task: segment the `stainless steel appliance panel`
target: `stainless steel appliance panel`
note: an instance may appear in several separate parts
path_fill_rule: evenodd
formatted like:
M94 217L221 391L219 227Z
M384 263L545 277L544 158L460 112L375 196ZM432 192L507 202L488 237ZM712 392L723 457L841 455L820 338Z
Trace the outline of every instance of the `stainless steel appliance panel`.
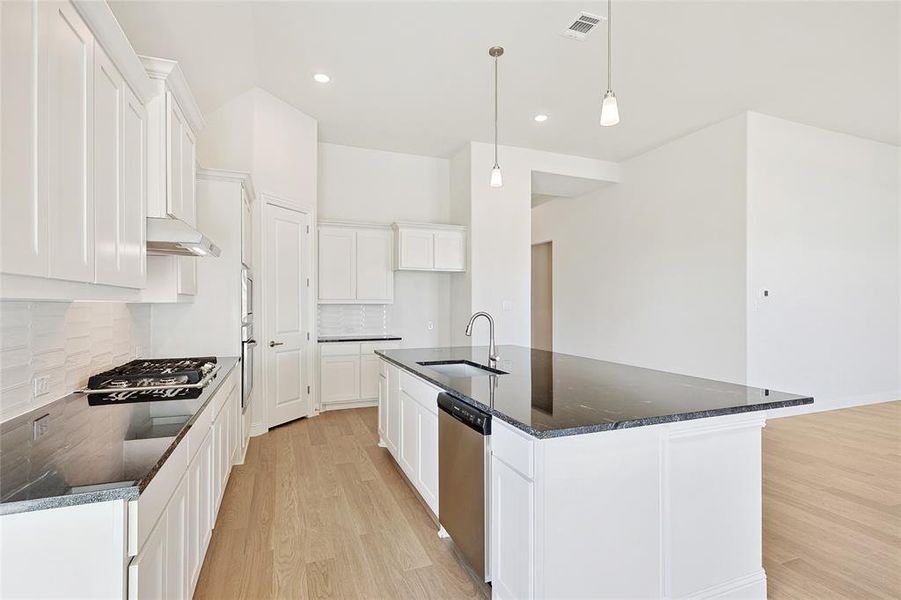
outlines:
M247 409L253 387L254 350L257 344L256 340L253 337L253 326L250 322L242 327L242 351L241 355L242 365L242 395L241 399L242 407L242 411Z
M490 433L490 415L469 406L442 392L438 397L439 413L439 521L472 568L480 577L485 578L487 549L486 512L487 437Z

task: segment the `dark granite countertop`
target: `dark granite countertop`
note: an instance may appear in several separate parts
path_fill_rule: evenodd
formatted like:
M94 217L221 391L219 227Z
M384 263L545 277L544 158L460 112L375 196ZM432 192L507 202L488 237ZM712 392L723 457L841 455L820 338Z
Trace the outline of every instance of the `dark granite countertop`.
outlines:
M757 388L517 346L499 346L497 368L507 374L451 378L418 362L463 360L487 366L488 347L464 347L388 350L376 351L383 358L445 390L450 394L538 438L548 438L627 428L808 404L814 402L811 397Z
M318 343L356 342L379 341L389 341L402 340L402 337L390 334L357 334L353 335L350 334L346 335L334 335L318 336Z
M87 395L74 393L40 408L0 424L0 515L119 499L134 499L143 491L239 361L237 357L217 357L219 371L200 396L190 400L171 400L90 406ZM48 432L38 440L33 440L33 421L48 414Z

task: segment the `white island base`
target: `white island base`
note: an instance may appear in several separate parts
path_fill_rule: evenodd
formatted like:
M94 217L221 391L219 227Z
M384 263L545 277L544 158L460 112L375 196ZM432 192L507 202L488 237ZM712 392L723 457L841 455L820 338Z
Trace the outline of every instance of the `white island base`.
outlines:
M534 438L494 417L492 424L490 547L493 597L502 599L625 598L766 598L766 577L762 565L762 515L761 430L765 423L766 412L755 412L547 439Z

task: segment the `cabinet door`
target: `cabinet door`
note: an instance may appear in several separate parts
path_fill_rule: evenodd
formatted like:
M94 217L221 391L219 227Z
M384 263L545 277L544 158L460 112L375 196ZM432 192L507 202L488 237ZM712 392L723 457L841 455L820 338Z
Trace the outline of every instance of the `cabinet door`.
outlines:
M400 432L399 463L411 482L416 482L418 478L419 446L419 407L416 401L402 388L399 395L400 399Z
M228 464L229 471L233 465L239 442L240 390L240 386L235 386L228 399L226 408L228 409L229 429Z
M146 110L127 85L124 88L124 105L123 109L121 174L122 200L120 215L119 257L120 261L120 284L136 288L144 287L146 279L146 205L147 201L146 172L147 119Z
M398 267L402 269L423 270L430 270L434 268L434 244L433 233L427 230L401 229L397 232L399 236L399 250Z
M461 231L439 231L434 234L434 268L438 270L461 271L465 270L465 234Z
M142 549L132 561L128 569L128 600L158 600L166 597L166 544L167 524L165 518L161 518L149 535Z
M438 418L437 414L427 409L421 405L417 405L418 409L419 446L418 465L418 477L416 481L416 486L423 498L434 514L438 515Z
M400 393L398 383L398 371L396 367L389 366L387 370L387 401L386 434L385 441L390 453L398 460L398 451L400 440L400 431L401 427L400 412Z
M122 190L120 184L122 131L121 133L124 82L113 64L99 45L94 50L94 90L93 99L94 115L93 144L95 282L116 286L120 281L120 225L122 221Z
M502 461L493 457L491 465L491 519L490 552L493 596L502 599L524 599L533 597L533 560L534 524L533 483Z
M36 85L37 77L37 49L34 41L35 23L43 20L33 12L34 4L30 2L0 2L0 132L0 174L0 268L2 272L46 277L48 273L47 245L48 241L46 193L38 196L35 129L37 105ZM38 8L43 17L46 9Z
M212 452L213 452L212 497L211 502L213 519L214 521L223 495L226 481L226 461L228 430L227 429L227 415L224 408L215 419L213 425Z
M360 357L360 398L365 399L378 397L379 391L380 369L380 359L374 354L363 356Z
M388 391L387 377L383 373L379 373L378 378L378 430L380 441L386 444L387 430L387 413Z
M340 402L354 401L360 399L360 356L322 356L320 360L320 378L321 404Z
M356 301L357 285L356 273L357 269L356 235L355 231L346 229L321 227L319 231L319 252L318 256L319 266L319 299L329 301Z
M177 290L177 294L188 295L195 295L197 290L197 283L196 258L187 256L176 256L178 273Z
M185 209L183 198L184 187L183 182L183 169L185 162L183 155L183 141L185 137L184 132L187 128L187 123L171 92L166 92L166 149L167 209L168 214L187 222L188 218Z
M53 278L86 282L94 281L93 155L92 150L94 112L93 107L93 37L71 3L49 1L38 3L38 46L39 50L38 109L38 191L47 205L49 276Z
M356 244L356 266L357 272L356 297L357 301L364 301L384 303L393 303L394 297L393 248L393 232L386 230L370 230L362 229L357 231Z
M189 480L185 476L170 499L165 515L166 535L165 566L166 598L175 600L189 598L188 591L187 550L186 545L188 533L188 518Z
M190 488L189 499L189 517L187 542L187 572L189 591L192 592L200 573L206 548L211 534L212 520L211 480L213 459L212 446L213 435L211 430L206 436L192 462L189 467L188 476Z

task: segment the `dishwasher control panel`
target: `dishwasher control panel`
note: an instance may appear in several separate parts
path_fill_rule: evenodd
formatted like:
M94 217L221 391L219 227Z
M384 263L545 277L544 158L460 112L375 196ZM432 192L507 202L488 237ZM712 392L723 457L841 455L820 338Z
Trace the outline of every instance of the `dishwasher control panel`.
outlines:
M440 393L438 397L438 404L439 408L470 428L479 432L483 435L490 435L491 431L491 415L485 412L475 408L445 393Z

